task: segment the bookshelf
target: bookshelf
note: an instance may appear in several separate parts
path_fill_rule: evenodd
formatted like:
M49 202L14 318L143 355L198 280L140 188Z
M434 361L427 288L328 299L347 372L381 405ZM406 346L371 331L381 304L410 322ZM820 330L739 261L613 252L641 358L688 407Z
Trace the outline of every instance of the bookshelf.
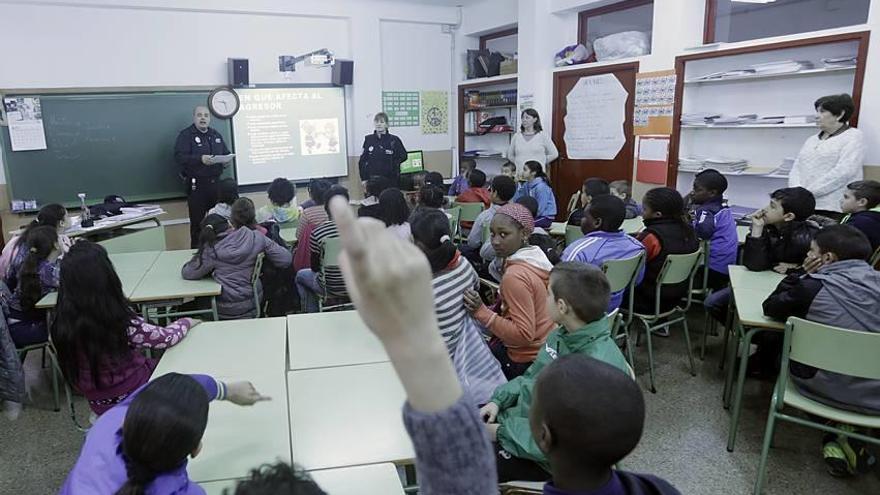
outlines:
M517 93L517 77L512 75L464 81L458 85L458 141L461 157L475 159L478 167L490 178L500 173L501 166L506 160L506 154L512 137L518 128ZM477 133L479 124L485 120L494 117L504 117L511 129L501 132ZM493 156L471 156L468 152L482 150Z
M795 158L808 137L818 132L816 124L799 122L772 124L762 124L746 121L740 124L682 124L682 115L706 113L736 116L755 114L762 116L799 116L815 114L814 101L824 95L847 93L852 95L857 108L850 122L857 127L868 44L868 32L855 32L680 56L676 58L677 83L667 184L683 193L690 192L695 171L678 169L679 158L692 157L704 158L715 157L745 159L749 167L740 172L721 171L728 179L729 186L726 195L731 204L756 208L764 206L771 191L788 185L788 173L776 171L786 158ZM748 69L756 65L784 61L805 62L797 72L740 74L710 79L699 79L705 75ZM822 59L855 56L855 66L826 66Z

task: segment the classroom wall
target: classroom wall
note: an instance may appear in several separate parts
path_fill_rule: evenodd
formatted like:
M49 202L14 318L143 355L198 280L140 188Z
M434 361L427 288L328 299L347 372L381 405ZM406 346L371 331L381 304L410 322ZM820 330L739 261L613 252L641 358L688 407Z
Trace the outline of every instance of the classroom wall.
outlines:
M614 4L616 0L517 0L519 38L518 87L520 100L531 97L547 131L552 129L552 74L557 71L574 70L584 67L554 68L552 56L563 47L577 43L578 11ZM675 56L718 48L702 46L705 1L701 0L654 0L652 52L647 56L589 65L594 67L634 60L638 61L642 72L674 69ZM859 127L865 132L868 149L866 159L866 177L880 177L880 93L870 90L880 86L880 2L873 2L866 25L738 43L723 44L722 49L746 46L846 32L869 30L873 31L869 49L869 58L864 82ZM486 0L463 9L462 36L466 37L472 31L497 29L502 21L511 22L497 12L502 5L515 3L501 0ZM639 197L652 185L635 183L633 192ZM471 21L470 16L479 13L486 13L484 20Z
M17 19L0 31L0 46L16 48L4 50L0 89L107 88L150 86L213 86L227 84L226 57L249 58L251 83L330 83L330 69L299 66L291 78L277 71L278 55L300 55L323 47L332 50L338 58L354 60L354 85L347 88L348 146L351 154L359 155L364 135L372 132L372 116L381 109L381 91L404 75L407 64L414 64L413 78L407 80L408 89L438 89L452 92L452 35L441 33L441 25L456 25L459 21L458 7L414 4L401 0L324 0L320 1L252 0L245 2L233 0L0 0L0 19ZM426 166L450 177L452 170L451 134L425 136L405 129L404 141L408 148L426 150ZM26 218L9 215L7 193L4 187L0 193L0 212L5 226L21 224ZM349 178L342 184L357 183L356 156L349 159ZM415 77L430 70L430 87L414 86L425 81ZM165 204L179 218L179 201ZM354 187L353 196L360 196L359 187ZM407 55L397 59L390 54ZM0 183L7 182L0 173Z

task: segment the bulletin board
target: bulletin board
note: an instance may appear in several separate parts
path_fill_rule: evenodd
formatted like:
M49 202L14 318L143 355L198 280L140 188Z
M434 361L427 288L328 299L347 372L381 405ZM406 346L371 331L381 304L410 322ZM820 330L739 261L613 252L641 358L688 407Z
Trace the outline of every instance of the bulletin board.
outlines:
M664 134L669 136L672 132L672 120L676 80L676 73L674 69L665 71L645 72L636 74L636 94L633 115L633 131L635 136Z

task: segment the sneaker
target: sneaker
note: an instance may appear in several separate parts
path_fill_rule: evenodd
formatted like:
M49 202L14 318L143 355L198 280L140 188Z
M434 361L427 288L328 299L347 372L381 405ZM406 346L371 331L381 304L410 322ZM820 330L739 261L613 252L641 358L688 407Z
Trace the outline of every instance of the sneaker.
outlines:
M23 408L22 404L18 402L8 401L3 401L2 404L3 413L6 418L11 421L15 421L19 416Z
M849 438L843 435L839 435L836 442L841 448L846 457L849 467L850 473L866 473L873 469L877 463L875 456L868 450L865 443L857 439ZM842 424L837 424L836 427L850 432L856 431L856 428L850 425Z
M835 441L824 443L823 450L823 457L829 474L834 477L848 477L853 475L844 449Z

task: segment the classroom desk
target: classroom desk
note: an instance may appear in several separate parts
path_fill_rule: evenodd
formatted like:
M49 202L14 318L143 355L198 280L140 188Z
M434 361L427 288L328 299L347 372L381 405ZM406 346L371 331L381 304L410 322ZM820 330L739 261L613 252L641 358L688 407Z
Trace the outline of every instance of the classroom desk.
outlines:
M293 371L288 372L288 395L290 402L290 421L293 455L298 464L309 470L388 462L408 465L415 457L413 446L403 424L401 409L405 401L405 392L390 363L368 364Z
M404 492L394 464L385 463L351 467L312 471L308 473L323 491L331 495L403 495ZM231 495L234 491L238 479L199 483L208 495L222 495L224 488L228 488Z
M141 303L144 314L150 306L160 307L180 304L182 300L189 298L204 297L210 297L211 303L211 310L198 310L185 313L186 315L193 315L209 313L217 320L216 298L221 292L221 285L209 277L198 280L184 280L181 275L181 269L184 264L191 259L196 250L175 250L161 252L129 299L136 303ZM183 316L184 313L172 313L171 316Z
M289 369L294 370L388 362L389 358L380 342L366 326L356 311L341 311L321 313L291 315L287 317L287 323L290 363Z
M190 478L197 482L235 479L247 476L249 470L262 464L279 461L291 462L287 389L284 371L286 356L286 322L284 318L212 322L204 323L192 329L180 343L166 351L153 374L153 379L169 372L209 374L223 381L249 380L260 393L272 397L271 401L260 402L250 407L241 407L225 401L216 401L211 404L208 424L203 440L203 451L187 465Z
M753 272L739 265L729 267L732 296L731 303L735 309L736 320L734 338L738 345L728 345L728 369L723 393L726 407L731 403L730 394L733 393L732 407L727 449L732 452L734 447L742 403L742 390L745 378L751 342L755 334L760 331L784 331L784 323L768 318L763 314L762 303L775 289L784 276L773 271ZM737 351L739 349L739 366L735 366ZM734 389L733 382L736 367L737 371L736 385Z
M160 255L160 251L147 251L143 252L114 254L109 255L110 260L113 265L116 272L120 279L125 296L130 298L133 293L150 268L155 262ZM36 305L37 309L53 308L57 301L57 292L53 291L42 298Z

